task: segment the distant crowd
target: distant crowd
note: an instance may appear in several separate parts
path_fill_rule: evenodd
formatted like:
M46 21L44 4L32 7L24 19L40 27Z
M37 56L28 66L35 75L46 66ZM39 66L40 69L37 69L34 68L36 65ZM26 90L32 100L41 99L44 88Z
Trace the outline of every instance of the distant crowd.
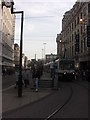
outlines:
M43 70L43 66L42 65L40 66L36 64L33 64L30 68L24 69L22 71L22 84L26 89L27 87L30 83L30 77L31 75L34 83L35 89L37 92L38 90L38 83L40 78L43 74L43 71L46 72L48 71ZM74 79L77 80L88 80L88 72L89 74L88 70L78 70L74 72ZM18 87L19 73L20 72L19 69L13 69L15 70L11 69L12 70L6 69L2 69L3 76L6 75L16 74L15 75L16 83L15 88L17 88ZM52 61L49 67L51 68L49 68L50 74L50 76L53 80L55 77L55 71L56 67L54 61Z
M79 71L75 71L75 80L88 80L88 70L77 70Z
M30 75L31 75L33 80L33 84L35 88L36 91L38 91L38 84L39 80L43 73L43 68L42 68L36 64L34 64L31 68L25 69L22 71L22 87L23 85L26 89L27 87L30 83L29 84L30 80L28 79L30 79ZM19 75L19 71L17 68L15 71L16 84L15 88L19 87L18 86Z

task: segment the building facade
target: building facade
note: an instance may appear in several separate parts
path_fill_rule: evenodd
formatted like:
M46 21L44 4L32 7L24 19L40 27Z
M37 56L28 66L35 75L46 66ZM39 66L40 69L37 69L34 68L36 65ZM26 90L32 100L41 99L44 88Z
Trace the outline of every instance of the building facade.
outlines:
M0 27L2 28L1 32L2 36L2 40L0 44L1 44L2 48L2 56L1 54L2 59L1 63L4 69L5 68L10 68L14 67L14 38L15 24L15 15L13 14L11 14L11 9L6 7L7 6L3 6L2 8L2 2L1 5L0 9L3 9L1 10L0 11L2 11L2 13L0 13L2 16L2 20L0 25L2 25Z
M0 71L2 67L2 5L1 0L0 1Z
M76 2L72 9L66 12L63 17L62 24L62 31L59 35L58 33L56 40L57 44L57 52L58 56L59 56L63 57L62 56L66 58L73 58L75 59L76 67L80 69L88 69L90 62L90 47L88 47L87 42L87 26L90 26L90 2Z

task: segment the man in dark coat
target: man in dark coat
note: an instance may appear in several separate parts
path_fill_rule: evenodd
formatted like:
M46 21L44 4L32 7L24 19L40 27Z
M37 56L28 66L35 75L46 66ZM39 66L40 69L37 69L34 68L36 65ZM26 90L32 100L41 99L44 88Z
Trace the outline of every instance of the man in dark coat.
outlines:
M33 77L35 81L36 91L37 93L38 89L38 81L40 77L39 71L37 65L35 63L33 71Z

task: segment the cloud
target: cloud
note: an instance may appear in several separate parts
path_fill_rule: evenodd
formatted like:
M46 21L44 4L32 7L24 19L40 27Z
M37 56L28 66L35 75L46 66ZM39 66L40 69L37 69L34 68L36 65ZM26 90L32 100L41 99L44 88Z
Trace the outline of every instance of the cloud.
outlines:
M46 1L48 0L39 1L41 0L36 0L32 1L34 0L31 0L27 1L29 0L23 1L23 0L20 2L19 0L19 2L16 0L18 4L15 5L17 5L16 9L20 8L21 9L25 11L25 15L34 16L47 15L45 16L50 15L52 15L54 13L59 13L57 12L59 8L60 9L64 9L62 8L67 9L67 8L70 3L71 5L70 0L66 1L66 0L61 1L59 0L54 1L52 0Z

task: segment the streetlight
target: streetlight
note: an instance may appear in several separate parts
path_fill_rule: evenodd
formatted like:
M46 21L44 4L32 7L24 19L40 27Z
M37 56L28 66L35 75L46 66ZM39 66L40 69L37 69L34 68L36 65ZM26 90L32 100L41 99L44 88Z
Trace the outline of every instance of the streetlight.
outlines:
M60 40L60 44L62 42L61 38Z
M43 48L42 50L42 61L43 59Z
M80 20L81 24L83 21L82 17Z
M19 70L19 74L18 87L18 97L22 97L22 48L23 34L23 21L24 11L18 11L14 12L13 9L14 2L12 1L13 2L8 1L10 2L3 1L5 2L2 2L2 9L4 5L5 6L8 8L11 8L11 14L21 14L21 30L20 43L20 61Z

